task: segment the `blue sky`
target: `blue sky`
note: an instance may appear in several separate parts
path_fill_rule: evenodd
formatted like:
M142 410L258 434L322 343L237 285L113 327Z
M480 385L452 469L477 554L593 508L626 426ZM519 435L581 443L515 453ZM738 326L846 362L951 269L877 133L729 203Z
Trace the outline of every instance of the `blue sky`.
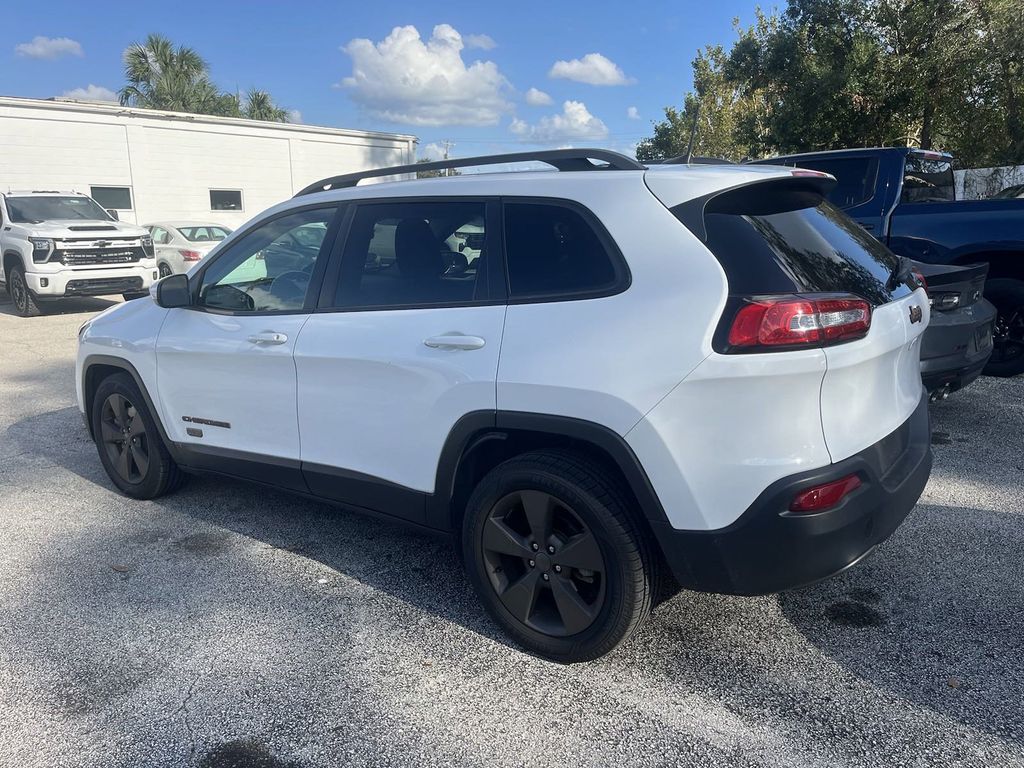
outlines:
M196 49L208 60L214 81L226 90L260 87L270 91L281 106L298 111L304 123L407 133L420 137L422 154L435 154L439 141L451 140L453 154L466 155L535 146L590 145L627 149L649 132L665 105L678 104L691 84L690 60L703 44L732 43L732 18L751 23L756 3L743 0L708 2L534 2L498 3L350 2L148 3L9 2L0 29L0 95L42 97L115 91L123 84L120 56L127 45L154 31Z

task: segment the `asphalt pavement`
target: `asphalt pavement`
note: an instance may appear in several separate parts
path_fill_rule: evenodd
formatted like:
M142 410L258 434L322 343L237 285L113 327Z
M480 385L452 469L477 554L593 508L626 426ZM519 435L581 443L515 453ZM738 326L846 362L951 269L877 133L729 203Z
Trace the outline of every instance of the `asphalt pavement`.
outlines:
M79 300L41 318L18 319L4 296L0 311L0 766L245 766L274 767L428 765L481 766L1024 766L1024 380L986 379L932 407L935 469L920 504L896 534L862 565L823 584L761 599L683 593L659 608L640 632L618 652L597 662L566 667L536 659L511 646L478 605L449 544L371 519L242 483L199 477L175 495L152 502L131 501L112 490L75 407L73 373L77 327L108 300Z

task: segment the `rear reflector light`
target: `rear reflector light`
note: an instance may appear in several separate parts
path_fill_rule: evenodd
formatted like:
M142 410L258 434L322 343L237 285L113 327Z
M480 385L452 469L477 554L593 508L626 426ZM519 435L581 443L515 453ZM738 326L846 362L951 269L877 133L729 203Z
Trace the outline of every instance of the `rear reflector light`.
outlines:
M197 251L185 249L180 249L179 252L182 257L185 261L198 261L202 258L202 254Z
M822 298L787 296L783 297L753 299L737 312L728 335L728 347L748 350L763 348L820 346L864 337L870 328L871 308L865 300L855 297L834 297Z
M790 511L804 513L817 512L832 508L839 504L846 496L861 486L862 482L856 474L852 474L841 479L807 489L796 496L790 505Z

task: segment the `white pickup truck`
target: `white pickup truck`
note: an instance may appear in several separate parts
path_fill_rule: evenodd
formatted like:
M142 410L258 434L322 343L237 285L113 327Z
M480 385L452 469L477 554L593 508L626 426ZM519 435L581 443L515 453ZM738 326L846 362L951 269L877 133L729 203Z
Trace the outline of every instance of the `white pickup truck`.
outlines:
M127 300L147 295L149 287L159 278L151 235L144 228L119 221L87 195L73 192L30 191L0 194L0 251L4 260L0 277L19 314L26 317L39 314L41 302L65 297L120 294Z

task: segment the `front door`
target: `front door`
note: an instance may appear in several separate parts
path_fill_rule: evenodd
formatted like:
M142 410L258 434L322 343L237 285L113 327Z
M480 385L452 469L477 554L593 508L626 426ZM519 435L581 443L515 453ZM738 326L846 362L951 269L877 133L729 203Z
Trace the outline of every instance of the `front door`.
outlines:
M505 312L504 290L490 223L498 215L496 202L456 200L444 202L408 201L360 204L355 210L335 283L326 282L319 309L304 326L294 352L298 381L298 415L303 473L311 492L422 523L425 497L433 491L440 452L454 424L468 411L494 411L496 374Z
M273 218L260 224L222 251L192 277L194 306L170 310L157 340L157 356L159 408L171 440L189 449L189 461L213 469L303 488L298 468L299 440L296 412L295 343L306 321L324 260L334 235L330 228L338 210L333 206L307 209ZM267 475L278 466L280 475Z

